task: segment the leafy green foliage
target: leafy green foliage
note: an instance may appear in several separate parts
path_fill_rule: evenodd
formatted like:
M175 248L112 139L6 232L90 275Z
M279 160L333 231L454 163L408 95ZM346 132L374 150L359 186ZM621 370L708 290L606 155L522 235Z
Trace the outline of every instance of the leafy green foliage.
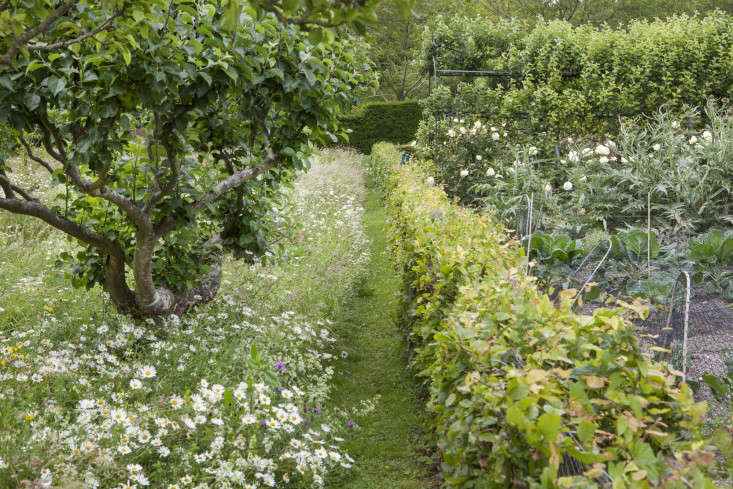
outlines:
M464 488L503 487L599 487L606 473L617 487L686 487L684 480L698 480L701 487L714 487L704 474L712 459L698 428L706 407L694 402L690 388L677 380L674 373L644 355L622 310L598 309L590 316L572 314L565 299L557 308L523 272L527 260L515 242L507 242L504 231L491 216L478 215L451 203L441 189L429 183L427 173L411 166L395 167L388 185L393 257L403 277L401 321L414 352L414 364L429 386L429 407L435 416L435 425L443 458L442 469L448 486ZM586 465L584 473L560 476L558 470L564 456L572 456Z
M696 238L692 238L689 245L688 257L694 264L694 277L697 282L708 283L727 300L733 300L733 231L729 230L723 231L719 229L714 229Z
M576 27L561 21L540 21L533 27L514 21L456 18L427 31L423 38L423 68L432 71L434 56L439 69L478 69L509 72L514 76L459 84L454 95L447 86L435 91L428 102L426 114L439 118L446 112L455 113L479 110L490 115L494 123L522 120L526 128L537 134L546 133L546 139L554 143L560 138L572 134L617 133L619 115L654 114L662 104L679 111L684 105L702 106L708 96L729 97L732 88L730 48L733 44L733 23L728 15L717 12L703 17L674 17L664 21L634 21L626 29L596 28L587 25Z
M572 238L566 234L559 234L555 235L541 232L537 232L530 237L525 237L522 241L522 248L530 250L529 257L539 265L533 271L533 275L547 277L557 277L564 280L568 278L575 267L580 263L580 259L586 254L581 240Z
M396 102L369 102L358 107L351 113L340 119L346 130L350 130L348 137L348 145L353 147L365 154L370 154L373 144L383 141L401 144L408 143L414 139L421 116L421 110L417 101L400 101Z
M620 233L612 237L613 248L612 250L616 255L627 259L641 268L648 259L656 259L659 253L659 246L656 234L652 230L649 234L645 230L636 229Z
M701 265L712 266L728 266L733 265L733 231L729 230L725 231L718 229L713 229L704 235L692 239L689 248L689 255L690 259Z
M358 10L363 2L296 2L242 3L236 0L154 2L101 2L92 6L75 4L37 40L28 40L8 64L0 62L0 127L11 126L17 148L27 133L38 131L46 153L32 158L49 169L49 185L62 185L61 196L47 207L11 188L12 178L0 179L6 199L0 199L0 208L38 216L80 240L85 248L75 258L74 284L90 286L100 283L110 289L109 256L133 269L136 287L137 308L158 298L149 285L182 293L200 282L223 248L241 256L256 256L267 252L278 226L270 214L280 188L307 167L314 148L342 133L338 118L343 109L356 101L354 88L373 83L357 39L343 32L337 41L331 25L347 23L358 28L369 12ZM28 14L13 27L15 33L49 15L48 2L28 1L18 8ZM85 19L80 28L111 20L110 28L67 46L72 19ZM18 39L5 30L0 37L0 53L11 53ZM117 290L128 287L117 273ZM50 49L60 42L65 49Z

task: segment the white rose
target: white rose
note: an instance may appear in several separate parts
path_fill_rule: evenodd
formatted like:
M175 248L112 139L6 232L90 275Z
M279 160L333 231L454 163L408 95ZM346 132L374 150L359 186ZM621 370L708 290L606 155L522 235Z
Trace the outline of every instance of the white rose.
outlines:
M580 159L580 155L575 151L570 151L568 155L568 160L572 162L578 162Z
M455 131L453 129L449 129L447 133L447 136L452 138L453 137L456 135Z
M454 118L453 121L454 123L458 123L459 122L458 118Z
M433 185L435 184L435 180L434 177L429 177L426 179L426 183L429 185Z
M571 182L570 181L566 181L563 185L563 189L567 191L568 191L572 190L573 186Z
M459 132L460 130L461 134L466 134L467 131L465 127L460 127Z
M461 178L466 177L469 173L469 171L465 169L462 169L460 172L460 176Z
M534 156L538 154L538 150L536 147L532 146L530 146L528 150L529 154L532 156Z
M657 143L653 145L652 149L655 151L659 151L661 148L661 144Z
M693 135L689 139L689 143L693 145L698 141L697 137Z
M712 140L712 134L709 130L705 130L702 134L702 139L707 142L713 141Z
M498 132L493 132L492 134L492 138L494 141L498 141L499 140L501 136L500 135Z
M480 155L476 155L475 158L477 161L481 161L482 160L482 156Z
M490 167L489 167L486 172L486 176L489 177L493 177L496 173L494 169Z
M599 160L601 164L606 164L610 161L608 157L606 156L601 156Z
M600 144L595 148L595 152L597 155L601 155L606 156L610 154L610 150L607 146Z

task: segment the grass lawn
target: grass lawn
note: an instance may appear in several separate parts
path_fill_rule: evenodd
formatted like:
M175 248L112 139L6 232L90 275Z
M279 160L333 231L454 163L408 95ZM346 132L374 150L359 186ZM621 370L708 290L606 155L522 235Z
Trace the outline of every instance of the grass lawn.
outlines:
M398 279L389 260L385 211L377 191L372 188L366 195L364 224L371 243L371 261L368 267L368 273L357 293L343 310L334 326L336 335L341 336L342 348L349 353L348 358L338 363L332 401L338 405L350 405L365 397L379 397L375 411L360 423L361 428L345 446L356 459L356 469L347 477L328 486L332 488L367 489L427 489L435 485L421 449L425 411L419 398L419 387L406 365L405 348L393 319L398 288Z

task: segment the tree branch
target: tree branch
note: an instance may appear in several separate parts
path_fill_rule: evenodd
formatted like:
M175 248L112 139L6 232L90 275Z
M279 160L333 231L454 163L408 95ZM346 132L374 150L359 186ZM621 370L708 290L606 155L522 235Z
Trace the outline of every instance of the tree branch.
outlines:
M59 7L43 21L35 27L30 29L19 37L15 38L14 42L6 53L0 56L0 65L5 64L10 64L14 59L16 55L27 42L38 35L47 31L56 20L66 15L71 8L79 1L77 0L68 0Z
M65 49L73 44L81 42L86 39L91 37L106 29L111 25L115 18L119 16L122 11L119 11L114 13L111 17L94 29L83 34L73 39L67 40L45 45L28 45L29 49L39 52L46 52L61 49Z
M31 216L38 218L67 234L68 234L109 254L114 254L118 256L124 256L121 246L117 243L101 235L66 218L57 215L50 209L38 201L26 201L15 198L0 199L0 208L13 213Z
M277 160L270 143L269 133L263 121L259 121L262 128L262 135L265 145L266 156L263 164L235 172L215 186L213 189L192 205L193 208L196 212L207 204L216 200L226 193L240 186L247 181L251 180L264 173L277 165ZM156 239L162 237L171 232L181 225L174 216L170 216L161 221L155 228L155 235Z
M199 209L208 203L215 201L225 193L241 185L247 181L251 180L277 165L275 159L267 161L264 165L255 166L236 172L215 186L213 190L205 195L202 199L195 204L195 208Z
M19 138L26 151L26 152L30 159L36 162L42 166L52 175L54 171L50 164L44 160L34 154L29 144L21 134Z
M5 195L5 198L11 199L15 197L11 182L9 180L6 175L4 170L0 169L0 189L2 189Z
M127 197L105 186L108 175L109 163L104 166L103 175L95 181L84 180L75 164L67 160L66 153L63 147L63 141L58 130L44 115L40 118L44 144L47 152L64 165L64 174L70 178L77 190L88 195L101 197L115 205L128 215L137 226L148 229L152 228L152 223L148 216ZM52 135L58 151L51 146L50 135ZM106 145L106 139L103 144Z
M159 185L159 190L153 193L149 201L144 207L143 212L150 216L155 206L166 196L171 194L178 184L180 179L180 171L178 161L172 143L170 139L173 133L173 127L170 122L163 126L161 138L162 143L166 151L168 167L170 168L171 174L168 182L164 185Z
M23 189L20 187L12 183L8 182L12 191L13 191L21 195L26 201L33 202L40 202L40 200L32 196Z

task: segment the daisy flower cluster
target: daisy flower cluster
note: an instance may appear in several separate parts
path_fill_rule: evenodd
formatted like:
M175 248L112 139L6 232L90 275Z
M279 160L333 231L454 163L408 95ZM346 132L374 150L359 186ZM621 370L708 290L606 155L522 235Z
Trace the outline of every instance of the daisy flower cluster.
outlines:
M363 184L357 166L335 161L314 162L314 172L299 178L280 212L298 226L281 254L251 265L234 262L226 264L222 292L216 300L184 316L137 323L100 308L92 314L82 306L86 292L50 288L45 278L42 285L60 293L58 297L42 300L34 320L17 319L0 329L0 487L15 487L29 480L33 487L126 488L212 488L321 487L330 473L349 470L354 462L341 446L357 418L373 408L369 403L348 412L328 404L336 360L347 356L336 347L328 312L335 302L343 300L368 263L368 241L363 229L361 199ZM8 315L0 311L0 322Z

